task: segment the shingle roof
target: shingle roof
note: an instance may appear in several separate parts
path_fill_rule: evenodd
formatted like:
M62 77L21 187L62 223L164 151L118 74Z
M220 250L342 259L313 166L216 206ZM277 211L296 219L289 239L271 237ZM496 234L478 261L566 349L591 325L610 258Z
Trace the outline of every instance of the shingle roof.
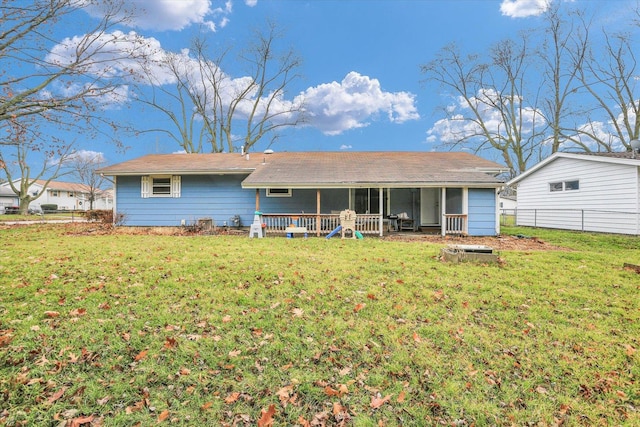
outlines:
M329 187L379 185L421 184L425 185L446 183L471 185L477 184L498 186L504 181L493 176L507 170L503 166L468 153L410 152L282 152L270 154L251 153L249 159L239 154L227 153L150 155L104 168L100 172L106 175L179 174L242 173L249 175L243 182L244 188L287 187Z
M244 180L243 187L251 188L260 187L271 187L279 185L316 187L321 186L349 186L418 184L453 183L468 184L475 183L490 184L503 182L491 174L506 168L468 153L404 152L301 152L299 153L276 153L266 156L264 164L260 164L254 173Z
M88 185L80 183L65 182L57 181L50 181L47 186L47 190L58 190L75 192L84 193L90 193L91 189ZM35 183L41 186L45 186L46 180L36 180Z
M151 174L187 174L210 173L250 173L262 160L262 154L250 154L249 159L236 153L183 154L160 154L148 155L106 167L96 171L109 176Z

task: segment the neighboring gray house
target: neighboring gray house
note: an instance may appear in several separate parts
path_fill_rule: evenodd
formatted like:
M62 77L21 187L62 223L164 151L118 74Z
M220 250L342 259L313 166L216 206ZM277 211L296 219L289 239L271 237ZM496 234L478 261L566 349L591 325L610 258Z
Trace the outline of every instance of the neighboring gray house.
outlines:
M124 216L125 225L140 226L174 226L194 223L203 218L211 218L216 225L250 225L256 211L261 211L268 232L283 232L285 226L292 222L307 227L312 234L321 235L332 231L341 210L352 209L358 214L358 232L381 235L389 229L426 230L444 234L495 235L499 233L498 191L504 182L496 176L507 170L502 166L467 153L399 152L285 152L281 153L254 153L243 155L230 153L150 155L104 168L98 172L115 178L115 211Z
M507 183L508 186L517 186L517 225L574 230L640 235L640 154L630 152L618 153L585 153L581 154L557 152Z

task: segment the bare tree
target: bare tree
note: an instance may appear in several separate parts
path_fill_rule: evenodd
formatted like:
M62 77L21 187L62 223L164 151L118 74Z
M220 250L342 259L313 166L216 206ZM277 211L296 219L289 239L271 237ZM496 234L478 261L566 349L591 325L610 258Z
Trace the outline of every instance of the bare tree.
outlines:
M604 41L603 54L597 54L592 48L589 52L589 59L580 70L580 79L591 96L595 101L595 107L600 115L604 115L605 120L593 118L593 111L588 110L583 112L584 116L588 119L586 124L576 129L568 138L576 145L587 151L593 150L609 152L624 148L631 151L630 141L640 138L640 103L636 85L638 72L637 61L633 51L634 47L634 42L628 34L608 34L603 30Z
M203 35L195 40L190 53L167 53L160 63L154 63L143 78L143 83L150 85L152 90L150 95L145 95L145 89L141 88L139 101L162 112L171 120L175 130L152 129L169 134L185 152L232 152L242 148L247 152L259 141L270 134L272 143L277 137L277 131L282 128L296 125L303 120L303 103L286 100L287 90L299 76L296 71L302 62L291 50L280 53L275 47L281 37L272 23L265 33L257 32L253 44L237 57L237 61L247 67L248 76L235 78L223 71L230 55L230 48L212 57L207 42ZM158 66L169 73L173 77L170 85L158 79L155 71Z
M507 167L516 173L524 170L536 147L547 125L541 113L535 106L536 98L532 106L525 103L531 99L526 92L527 73L530 62L527 36L522 36L519 43L509 40L498 43L492 48L487 62L483 62L478 55L462 55L455 45L446 46L433 61L421 67L430 80L435 81L447 90L451 97L457 100L461 106L460 110L446 109L448 123L461 124L450 129L450 139L443 142L451 148L470 148L477 153L488 149L498 154Z
M579 94L589 94L588 82L581 80L589 45L589 23L581 13L572 11L563 18L557 5L545 14L541 43L532 45L528 36L522 35L517 41L507 40L497 43L483 62L478 55L463 57L455 47L444 47L437 58L422 67L422 72L432 81L447 89L458 102L458 108L447 109L446 125L457 124L452 132L447 128L450 139L443 141L449 145L473 150L477 152L488 148L498 154L514 175L524 172L531 164L561 149L584 123L583 106L571 105Z
M83 8L91 6L94 1L80 0L36 0L22 1L0 0L0 120L0 128L10 120L26 116L38 116L52 123L67 127L80 127L85 133L96 132L112 137L114 129L125 127L123 123L115 124L107 120L101 109L107 102L122 98L122 92L128 76L113 65L139 55L141 45L124 38L132 36L118 32L115 28L129 17L130 13L124 10L122 0L106 0L102 2L105 12L95 25L87 25L84 34L61 40L55 40L56 31ZM77 22L87 23L92 21L75 18Z
M589 34L590 24L585 18L583 12L576 10L569 11L569 20L562 18L560 6L556 3L552 5L545 15L546 26L543 30L544 36L542 45L535 55L536 61L543 65L540 70L543 79L540 89L543 101L541 106L548 126L547 143L550 139L550 153L558 152L569 134L574 133L576 118L584 119L580 109L575 105L570 105L571 100L582 89L581 85L580 76L585 66L585 59L589 46ZM541 155L548 154L541 150Z
M7 150L14 150L14 155L10 158L6 158L2 151L0 151L0 167L4 172L10 187L14 193L18 196L20 213L24 214L28 213L29 204L42 196L50 182L66 174L64 167L72 151L72 144L59 141L51 141L43 142L38 140L42 137L37 130L37 126L34 122L34 117L24 116L20 119L12 119L8 128L7 144L12 147ZM37 169L33 169L28 157L37 152L43 154L41 166ZM31 186L42 179L43 189L39 192L30 192Z
M86 186L89 196L89 209L94 210L94 203L98 195L103 191L103 187L106 179L101 175L95 172L104 165L105 160L102 153L83 151L76 151L71 153L68 159L68 167L73 175L77 178L80 183Z
M0 147L5 147L0 155L0 165L11 182L16 169L20 174L20 185L13 189L20 197L21 210L26 211L29 202L35 199L25 190L36 180L46 176L45 185L61 173L66 158L72 151L73 142L57 140L54 135L63 130L76 129L86 137L95 137L98 133L118 144L117 131L126 129L126 123L113 123L103 111L111 102L124 102L131 73L126 64L134 60L146 57L145 46L141 37L120 32L116 28L134 13L124 9L124 0L32 0L22 1L0 0L0 133ZM84 33L59 40L55 37L70 20L85 26ZM95 6L99 2L103 13L99 20L87 20L85 16L74 16L83 13L82 8ZM37 172L32 171L27 161L37 152L44 153L45 162ZM36 124L37 130L30 131L26 123ZM7 152L14 150L13 160L8 158Z

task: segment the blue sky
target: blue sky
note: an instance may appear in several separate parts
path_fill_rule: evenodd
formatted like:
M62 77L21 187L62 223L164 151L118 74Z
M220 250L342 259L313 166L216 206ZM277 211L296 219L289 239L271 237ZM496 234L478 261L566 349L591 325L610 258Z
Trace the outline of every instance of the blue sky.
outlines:
M442 96L437 86L425 83L419 66L432 60L439 49L453 41L468 52L484 52L497 41L517 35L519 31L536 28L549 1L571 2L574 6L588 8L603 25L615 25L634 4L634 0L278 0L125 0L146 12L120 30L134 33L151 41L161 50L175 52L190 47L190 40L198 32L203 30L211 44L244 46L250 38L252 31L271 20L284 32L283 46L293 48L302 59L301 79L288 89L291 100L303 94L310 110L318 112L318 120L304 127L287 130L272 148L277 151L338 150L362 151L381 150L431 151L442 149L437 142L428 139L428 132L444 115L437 109L451 101ZM179 151L179 147L161 133L143 133L123 139L127 150L122 152L106 140L78 140L76 149L102 153L109 164L151 153L170 153ZM117 103L107 111L116 120L134 120L140 128L161 124L167 120L152 111ZM71 22L56 35L61 39L74 36L79 29ZM235 78L243 78L242 69L222 70ZM324 117L321 112L329 106L340 114ZM75 19L91 20L95 18L82 11ZM94 17L100 15L100 9L92 9ZM267 148L258 144L256 151ZM132 95L124 93L122 101Z

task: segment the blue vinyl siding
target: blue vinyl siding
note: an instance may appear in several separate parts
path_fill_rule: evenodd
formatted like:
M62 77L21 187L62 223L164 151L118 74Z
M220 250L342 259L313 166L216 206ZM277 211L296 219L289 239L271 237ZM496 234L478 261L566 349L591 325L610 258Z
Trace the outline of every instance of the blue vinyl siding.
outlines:
M255 207L255 190L241 188L241 182L247 176L241 175L217 175L195 176L186 175L181 177L181 194L180 198L162 197L141 198L141 176L118 176L116 183L117 211L125 216L125 225L134 226L179 226L183 219L188 225L195 222L200 218L213 218L216 225L221 225L235 215L240 215L243 226L252 223Z
M468 189L468 233L472 236L492 236L496 235L496 194L494 189Z

